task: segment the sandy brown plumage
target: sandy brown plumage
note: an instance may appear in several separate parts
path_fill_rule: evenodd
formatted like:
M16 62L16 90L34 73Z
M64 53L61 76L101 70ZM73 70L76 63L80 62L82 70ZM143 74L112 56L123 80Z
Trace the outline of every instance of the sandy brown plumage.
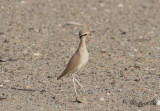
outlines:
M77 50L68 63L65 69L62 73L57 79L57 80L64 76L68 74L72 74L73 79L73 83L75 91L76 96L76 98L78 94L76 88L76 83L81 87L84 93L85 93L85 90L78 80L75 77L75 73L73 72L75 72L82 68L88 61L89 56L88 53L85 42L85 38L89 35L91 35L91 32L87 30L83 30L79 32L80 43L78 48Z
M62 73L57 79L57 80L64 76L65 75L72 73L73 73L78 70L86 64L88 60L88 53L85 42L85 37L90 34L90 31L86 30L83 30L79 32L80 43L78 48L74 55L73 55L65 69Z

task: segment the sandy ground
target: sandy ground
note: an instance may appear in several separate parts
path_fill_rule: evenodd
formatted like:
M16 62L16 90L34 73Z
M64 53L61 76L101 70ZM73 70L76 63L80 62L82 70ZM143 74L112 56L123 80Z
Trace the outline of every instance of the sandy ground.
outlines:
M0 0L0 111L74 111L78 110L83 111L160 111L160 106L156 105L157 100L160 100L160 12L160 0ZM83 69L76 73L76 77L83 85L85 87L88 104L80 103L76 102L71 75L63 77L61 80L56 80L57 76L63 71L66 65L78 46L79 42L78 33L80 29L85 29L94 30L93 38L88 37L86 42L90 57L88 64Z

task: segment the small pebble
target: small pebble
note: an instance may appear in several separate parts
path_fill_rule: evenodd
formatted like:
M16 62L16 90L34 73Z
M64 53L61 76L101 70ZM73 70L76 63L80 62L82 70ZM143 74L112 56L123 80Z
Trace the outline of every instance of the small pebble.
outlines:
M118 7L121 8L123 7L123 4L119 3L121 4L118 4Z
M104 101L105 99L104 98L100 98L100 101Z
M106 53L107 52L106 49L101 49L101 53Z
M41 54L37 53L34 53L34 56L39 56Z
M21 4L27 3L23 0L21 0Z
M4 6L1 6L1 9L4 9Z
M10 80L4 80L5 84L6 83L10 82Z
M137 49L132 49L136 52L139 50Z
M157 100L157 101L156 105L159 106L160 106L160 100Z
M37 33L41 31L41 29L35 29L35 30Z
M108 91L107 94L109 97L111 95Z
M85 96L78 96L80 97L76 97L76 101L80 103L88 104L88 102Z
M25 50L22 52L26 54L27 52L27 50Z
M101 3L100 6L103 7L106 5L103 3Z
M3 87L3 85L4 84L0 83L0 87Z
M160 47L157 47L158 51L160 48Z
M98 9L95 7L93 7L92 10L96 11Z

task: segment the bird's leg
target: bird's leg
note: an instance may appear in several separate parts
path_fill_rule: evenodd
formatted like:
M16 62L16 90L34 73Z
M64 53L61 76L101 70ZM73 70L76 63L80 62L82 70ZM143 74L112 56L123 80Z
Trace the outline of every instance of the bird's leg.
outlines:
M84 88L80 83L75 77L73 73L74 79L83 90L84 94L85 93L85 89Z
M74 89L77 97L78 92L77 94L76 87L74 74L72 74L73 79Z

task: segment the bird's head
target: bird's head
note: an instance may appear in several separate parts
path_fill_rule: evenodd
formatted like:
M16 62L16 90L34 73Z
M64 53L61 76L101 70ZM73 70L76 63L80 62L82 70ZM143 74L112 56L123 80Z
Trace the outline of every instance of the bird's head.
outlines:
M80 31L79 32L79 38L80 38L84 36L93 35L91 33L95 31L90 31L85 29Z

